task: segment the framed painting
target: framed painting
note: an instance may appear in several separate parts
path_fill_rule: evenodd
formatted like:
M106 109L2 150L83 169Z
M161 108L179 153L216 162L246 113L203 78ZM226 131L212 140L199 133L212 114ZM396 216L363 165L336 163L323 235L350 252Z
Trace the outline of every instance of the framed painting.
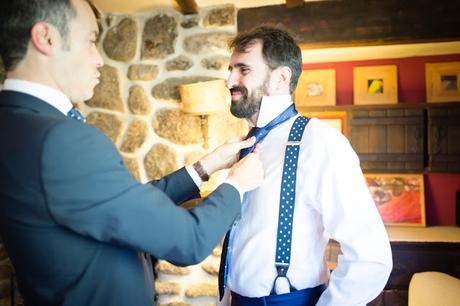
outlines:
M305 70L301 73L296 90L294 94L294 99L296 106L330 106L336 104L336 78L335 69L320 69L318 70Z
M441 63L425 63L426 91L427 101L428 103L445 102L456 102L460 101L460 62L445 62Z
M426 226L425 210L424 187L424 178L422 174L372 174L366 173L365 177L368 188L385 225L421 226Z
M354 105L367 105L390 104L397 104L398 100L397 94L398 90L397 81L397 65L385 65L381 66L353 67L353 79L354 101Z
M342 112L338 111L336 112L332 112L326 111L328 112L302 112L301 111L302 115L312 118L314 117L319 119L325 122L339 131L346 136L347 136L347 119L346 112Z

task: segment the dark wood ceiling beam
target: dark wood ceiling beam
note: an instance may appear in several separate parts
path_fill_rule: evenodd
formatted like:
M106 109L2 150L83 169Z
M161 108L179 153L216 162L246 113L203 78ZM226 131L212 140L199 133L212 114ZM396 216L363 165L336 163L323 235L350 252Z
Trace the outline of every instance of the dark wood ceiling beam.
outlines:
M178 5L180 9L183 14L197 14L198 12L198 6L195 0L175 0Z
M288 9L287 4L242 9L238 10L237 24L239 32L250 30L260 25L280 25L294 35L303 48L316 48L364 45L374 45L402 43L448 41L460 41L460 1L419 0L415 6L411 1L391 0L357 0L355 1L319 1L307 2L301 7L293 9Z
M286 0L286 7L289 8L294 8L301 7L305 5L305 1L303 0Z

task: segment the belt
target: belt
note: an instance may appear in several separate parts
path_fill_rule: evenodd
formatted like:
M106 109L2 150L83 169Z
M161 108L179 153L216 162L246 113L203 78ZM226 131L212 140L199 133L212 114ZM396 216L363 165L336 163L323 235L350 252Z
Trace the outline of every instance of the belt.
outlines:
M320 297L322 293L327 287L323 284L313 288L308 288L284 294L263 296L264 297L255 297L253 298L240 295L234 292L231 292L232 298L231 302L231 306L273 306L278 305L301 306L312 306L316 304Z

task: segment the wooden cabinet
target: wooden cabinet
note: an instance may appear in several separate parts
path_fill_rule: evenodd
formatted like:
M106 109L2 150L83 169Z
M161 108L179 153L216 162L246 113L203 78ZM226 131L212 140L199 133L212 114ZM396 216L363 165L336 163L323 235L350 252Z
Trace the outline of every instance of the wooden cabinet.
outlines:
M365 171L416 171L420 172L424 170L425 130L425 122L424 109L420 108L372 108L374 109L356 110L352 110L349 122L350 132L350 140L361 161L361 168Z
M455 104L439 106L434 106L428 109L428 120L429 124L428 129L429 141L428 145L429 157L429 170L435 172L460 172L460 105L457 103Z
M346 105L326 107L299 107L299 111L307 117L309 113L330 112L345 112L347 118L346 127L346 133L361 162L361 166L364 172L414 173L429 172L460 172L460 102L453 103L419 104L405 104L366 106Z

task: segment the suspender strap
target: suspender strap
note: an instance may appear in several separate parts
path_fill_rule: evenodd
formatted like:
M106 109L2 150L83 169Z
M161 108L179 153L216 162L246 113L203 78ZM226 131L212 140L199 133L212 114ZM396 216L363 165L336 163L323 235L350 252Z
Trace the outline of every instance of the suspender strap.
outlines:
M287 272L289 268L291 251L293 218L295 202L295 198L296 178L300 143L306 126L309 122L309 118L299 116L294 122L291 128L285 151L282 179L281 184L280 201L278 223L277 243L276 248L275 266L277 270L277 275L274 281L271 294L276 294L275 286L278 278L283 277L287 279L290 287L290 291L296 291L287 277Z

